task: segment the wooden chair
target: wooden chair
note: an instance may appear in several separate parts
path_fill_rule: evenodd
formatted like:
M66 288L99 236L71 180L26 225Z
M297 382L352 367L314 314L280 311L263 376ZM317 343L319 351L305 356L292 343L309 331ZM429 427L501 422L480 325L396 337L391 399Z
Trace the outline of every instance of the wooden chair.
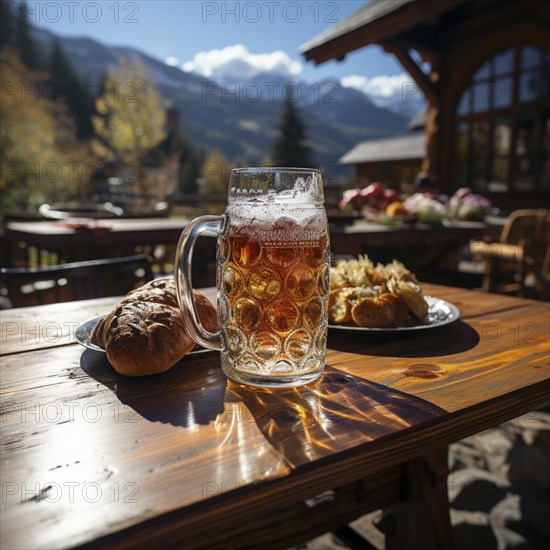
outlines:
M7 296L12 307L21 307L109 296L122 295L153 279L150 258L144 254L113 259L107 259L70 263L57 266L38 268L0 268L0 281L7 290Z
M531 293L537 298L544 285L544 265L549 253L550 243L550 211L542 209L522 209L514 211L510 214L502 231L499 242L491 243L476 241L471 243L470 250L474 261L483 261L485 265L483 285L483 290L490 292L515 293L522 296Z

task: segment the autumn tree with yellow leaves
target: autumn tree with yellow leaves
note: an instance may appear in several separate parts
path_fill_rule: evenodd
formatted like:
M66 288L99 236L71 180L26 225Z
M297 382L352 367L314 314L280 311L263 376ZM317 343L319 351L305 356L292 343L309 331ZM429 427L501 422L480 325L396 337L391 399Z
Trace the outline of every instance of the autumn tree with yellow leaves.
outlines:
M121 173L126 169L128 174L132 174L137 177L137 189L143 192L147 191L146 184L143 180L143 163L147 154L165 138L166 113L161 94L148 77L145 67L138 59L130 61L122 57L116 69L108 71L104 86L104 92L96 101L96 109L98 114L92 117L95 132L98 138L93 143L94 152L104 159L118 163Z
M89 162L89 155L85 146L75 139L75 126L64 101L51 101L44 92L47 75L31 70L23 64L16 49L6 45L0 51L0 86L2 93L0 105L0 216L3 220L6 211L31 211L44 202L62 200L71 195L80 192L87 181L83 174Z

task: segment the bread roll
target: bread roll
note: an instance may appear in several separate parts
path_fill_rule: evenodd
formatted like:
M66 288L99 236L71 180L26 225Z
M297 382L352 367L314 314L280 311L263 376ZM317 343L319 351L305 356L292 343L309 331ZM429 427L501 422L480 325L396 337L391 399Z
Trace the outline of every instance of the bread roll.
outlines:
M92 334L91 341L105 350L109 361L118 373L129 376L140 376L159 373L167 371L196 345L185 330L181 311L178 304L174 279L166 278L152 281L133 291L123 298L116 308L97 325ZM209 300L197 290L193 292L200 319L206 330L213 332L217 330L216 310Z

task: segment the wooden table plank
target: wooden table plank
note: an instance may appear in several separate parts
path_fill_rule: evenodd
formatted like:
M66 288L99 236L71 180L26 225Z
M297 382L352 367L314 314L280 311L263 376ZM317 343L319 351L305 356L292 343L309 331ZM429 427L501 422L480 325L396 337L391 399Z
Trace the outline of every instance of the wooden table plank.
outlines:
M461 318L469 319L481 315L485 315L489 313L494 313L528 307L538 302L537 301L498 294L494 294L435 284L423 283L422 286L426 293L448 301L458 307L461 313Z
M71 219L55 221L9 221L6 227L8 234L18 238L26 238L35 239L43 245L48 245L48 238L56 237L72 239L66 242L77 242L81 239L83 243L94 239L99 240L112 240L116 238L125 238L129 235L138 232L143 232L145 238L152 233L163 238L177 239L187 222L183 220L164 218L140 218L136 219L128 218L126 219L116 219L92 220L93 224L106 230L101 232L95 232L91 230L70 227L70 223L80 221Z
M1 548L13 548L25 541L28 547L47 548L72 546L129 526L145 517L154 517L178 508L201 502L213 494L288 474L290 470L281 455L276 452L238 402L224 402L226 380L219 367L219 361L205 356L186 362L162 376L130 379L116 374L101 353L73 346L43 350L37 362L35 352L4 356L2 369L2 392L2 444L1 448L3 495L2 522L10 528L2 530Z
M360 342L354 334L330 336L327 363L347 372L422 398L450 412L473 405L545 379L550 375L548 336L550 332L549 323L548 304L540 302L527 307L496 314L489 313L432 330L430 338L420 338L414 332L397 336L365 336Z
M29 351L75 343L75 332L79 325L91 318L105 314L119 302L119 297L104 298L46 305L38 308L34 307L15 308L2 311L0 322L0 339L2 351L2 355L24 351Z
M120 301L121 297L107 297L96 299L84 300L33 307L15 308L2 311L0 322L0 339L2 355L75 343L75 333L78 326L89 319L106 314ZM216 299L215 289L203 289L203 293L214 303Z
M2 530L1 546L66 547L93 542L103 547L170 546L229 548L253 542L254 526L264 529L264 540L280 540L274 520L283 508L289 521L296 523L305 500L368 478L379 503L397 497L399 465L550 401L548 350L548 304L426 284L427 292L455 303L461 310L461 320L451 325L417 333L382 335L330 334L325 375L317 384L291 390L274 391L241 386L225 380L216 353L186 358L166 374L130 380L115 373L103 354L67 344L56 347L12 340L9 354L2 355L2 519L9 528ZM62 319L77 319L85 309L108 305L91 300L79 310L68 304ZM28 308L48 317L55 309ZM361 507L362 511L375 504L371 500Z

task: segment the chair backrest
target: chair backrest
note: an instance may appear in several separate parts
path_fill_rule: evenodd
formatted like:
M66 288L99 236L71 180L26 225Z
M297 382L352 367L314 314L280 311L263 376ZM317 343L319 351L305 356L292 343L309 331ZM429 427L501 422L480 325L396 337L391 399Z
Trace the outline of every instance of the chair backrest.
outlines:
M508 244L537 243L535 244L544 245L550 243L550 210L540 209L522 209L511 212L501 234L501 242Z
M119 258L85 261L35 269L31 268L0 268L0 280L7 289L9 301L13 307L20 307L110 296L122 295L153 279L150 258L144 254Z

